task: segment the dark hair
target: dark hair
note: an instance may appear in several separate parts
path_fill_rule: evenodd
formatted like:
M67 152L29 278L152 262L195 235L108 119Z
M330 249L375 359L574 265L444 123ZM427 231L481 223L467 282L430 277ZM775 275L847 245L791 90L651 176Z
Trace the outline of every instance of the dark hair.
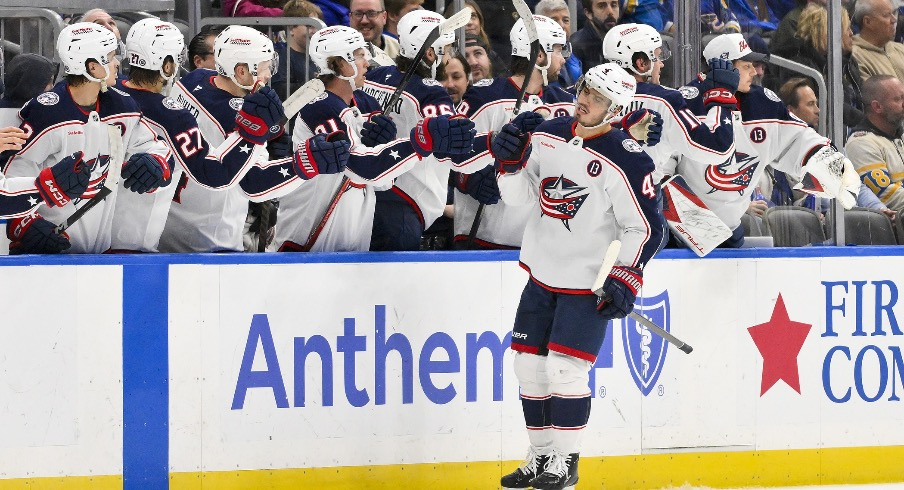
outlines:
M441 64L437 71L437 75L436 79L439 81L444 81L447 77L445 68L448 63L454 59L460 62L463 68L466 78L470 79L471 70L469 65L464 55L456 50L452 52L452 57L446 62Z
M225 29L225 26L205 26L198 34L193 37L189 43L187 57L190 71L196 69L194 62L194 57L199 56L203 58L206 55L213 55L213 53L207 45L207 39L212 36L216 36Z
M386 11L394 16L398 16L402 9L407 5L411 4L422 5L424 2L424 0L385 0L384 2Z
M319 6L306 0L289 0L283 7L283 17L308 17L315 16L322 21L324 17L322 10Z
M789 107L796 107L800 104L800 99L797 92L800 87L808 87L813 88L812 84L809 79L801 77L795 77L788 80L780 87L779 92L780 98L785 105Z
M76 75L66 74L65 79L70 87L77 87L85 84L90 81L83 75Z
M512 75L523 75L525 76L535 68L531 64L529 59L527 58L512 55L510 58L509 68Z
M163 79L160 70L154 70L131 66L129 70L129 80L139 85L148 86L160 83ZM168 62L173 62L173 57L168 55L164 61L164 65ZM177 70L178 70L178 67L173 67Z
M399 54L395 59L396 65L399 71L403 72L407 72L412 65L413 60L407 58ZM415 70L415 73L422 78L431 78L431 72L430 67L425 64L427 63L420 63Z

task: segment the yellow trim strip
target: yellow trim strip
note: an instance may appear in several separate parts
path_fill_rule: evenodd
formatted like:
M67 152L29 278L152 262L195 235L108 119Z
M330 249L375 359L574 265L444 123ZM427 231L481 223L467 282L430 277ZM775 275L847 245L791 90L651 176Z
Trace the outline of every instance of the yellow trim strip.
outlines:
M96 476L77 476L10 479L0 480L0 490L15 489L19 490L23 489L34 490L81 490L85 489L98 490L122 490L123 486L123 479L122 475L100 475Z
M686 484L719 487L873 483L904 482L904 446L890 446L737 452L712 452L657 454L585 458L580 461L581 487L632 490L655 489ZM515 469L519 462L444 463L431 464L208 472L174 473L170 475L170 488L176 490L303 489L398 489L427 488L431 490L457 490L465 488L498 488L498 477Z

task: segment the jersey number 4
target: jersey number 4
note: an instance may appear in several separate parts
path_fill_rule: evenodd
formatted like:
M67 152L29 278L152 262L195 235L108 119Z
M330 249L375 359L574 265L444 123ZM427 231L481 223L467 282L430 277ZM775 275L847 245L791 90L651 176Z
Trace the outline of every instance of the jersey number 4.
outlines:
M653 183L653 177L651 172L645 176L642 182L641 190L642 194L652 199L656 199L656 189Z

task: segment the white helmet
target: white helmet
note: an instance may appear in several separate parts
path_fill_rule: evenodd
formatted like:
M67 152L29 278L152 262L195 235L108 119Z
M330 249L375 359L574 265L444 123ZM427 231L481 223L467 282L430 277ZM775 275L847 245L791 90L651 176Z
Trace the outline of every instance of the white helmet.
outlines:
M81 75L94 82L102 83L102 90L106 90L106 78L110 73L108 66L112 60L109 55L117 50L119 44L114 34L107 29L93 23L78 23L65 27L61 32L57 41L57 49L67 75ZM106 74L103 79L94 78L87 70L86 64L90 59L99 63L104 69Z
M433 29L446 20L442 15L428 10L419 9L408 12L398 21L397 30L399 37L400 53L404 58L413 59ZM438 58L442 56L444 47L451 44L455 41L454 31L442 35L431 45L435 50Z
M538 37L541 47L547 54L552 53L554 45L558 44L565 48L567 43L565 32L559 24L550 18L542 15L533 15L533 19L537 30ZM530 40L523 19L519 18L514 25L510 32L510 39L512 47L512 55L530 59Z
M602 123L607 123L631 103L636 92L637 81L628 73L616 64L611 62L596 66L587 71L576 84L576 92L579 96L585 87L595 90L611 101L607 116Z
M151 70L159 70L162 77L168 81L172 79L178 71L178 69L168 76L163 70L164 61L169 55L177 66L183 64L185 57L185 46L183 34L172 24L158 19L147 18L135 23L129 30L126 43L127 57L130 66Z
M603 54L605 59L642 76L648 76L653 72L652 63L668 59L669 55L668 46L664 44L660 35L655 28L645 24L635 24L631 23L617 26L608 32L603 42ZM651 62L651 69L644 73L638 72L635 67L632 60L635 53L644 53ZM656 56L656 50L661 48L660 54Z
M230 25L216 36L214 43L214 52L216 68L220 75L226 76L239 86L249 91L253 87L241 85L235 78L235 67L239 64L247 64L252 75L256 77L261 63L270 61L271 74L275 74L278 64L272 41L260 32L250 27L238 25Z
M366 48L367 44L360 32L347 26L331 26L319 30L311 37L308 43L308 51L311 59L318 68L320 75L334 75L341 79L348 81L352 86L353 90L357 88L354 79L358 76L357 66L355 62L355 51L364 48L365 58L369 57L369 53ZM340 57L350 64L354 70L354 74L350 77L345 77L336 73L328 67L328 59L333 57Z

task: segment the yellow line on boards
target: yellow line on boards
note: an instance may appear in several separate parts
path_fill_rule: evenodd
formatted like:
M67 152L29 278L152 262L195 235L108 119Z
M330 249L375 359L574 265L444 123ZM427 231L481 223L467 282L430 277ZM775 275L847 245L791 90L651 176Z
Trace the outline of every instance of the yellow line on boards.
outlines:
M0 490L22 489L33 490L81 490L85 489L98 490L121 490L123 487L123 479L122 475L100 475L98 476L76 476L54 477L45 477L10 479L4 479L0 480Z

